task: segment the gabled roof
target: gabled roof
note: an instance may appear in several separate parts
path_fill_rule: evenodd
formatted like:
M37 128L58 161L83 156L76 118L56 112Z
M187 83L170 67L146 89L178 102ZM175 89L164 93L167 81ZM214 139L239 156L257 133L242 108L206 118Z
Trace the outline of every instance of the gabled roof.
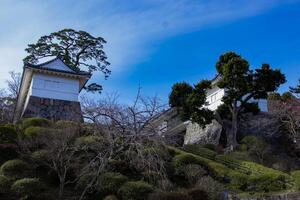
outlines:
M83 71L76 71L71 67L65 64L59 57L55 57L54 59L49 60L49 61L38 64L24 63L24 68L32 68L46 70L50 71L66 73L78 75L91 75L91 73Z

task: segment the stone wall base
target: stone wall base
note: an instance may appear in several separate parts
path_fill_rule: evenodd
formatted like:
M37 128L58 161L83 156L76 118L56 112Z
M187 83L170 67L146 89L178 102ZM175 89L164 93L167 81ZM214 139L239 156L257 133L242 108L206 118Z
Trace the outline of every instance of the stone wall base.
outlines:
M45 118L56 121L61 120L68 120L72 121L83 122L83 117L82 117L80 104L79 102L62 100L53 99L31 96L29 100L28 104L22 117L26 118L27 117L40 117Z

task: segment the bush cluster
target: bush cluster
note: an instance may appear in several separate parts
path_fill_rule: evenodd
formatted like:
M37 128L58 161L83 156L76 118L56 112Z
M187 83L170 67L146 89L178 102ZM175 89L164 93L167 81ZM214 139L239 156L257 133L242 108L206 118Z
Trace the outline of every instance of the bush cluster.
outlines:
M47 129L43 127L35 126L30 126L26 128L24 132L24 135L29 138L34 138L43 134L47 132Z
M209 198L207 193L201 189L199 188L193 188L189 189L176 192L156 192L149 195L148 199L151 200L208 200Z
M49 127L51 125L51 121L48 120L44 118L40 118L34 117L36 118L27 118L23 119L21 123L22 127L24 130L29 127L32 126L45 127Z
M25 162L21 160L17 159L13 160L6 161L4 164L3 163L0 169L0 174L8 177L13 179L17 179L24 178L30 176L31 169L29 165Z
M17 133L16 129L11 126L7 125L3 125L5 126L0 126L0 143L3 144L11 143L15 143L17 139Z
M98 179L97 189L101 192L103 193L110 194L116 194L118 190L124 183L128 181L128 178L125 176L119 173L110 172L106 172L106 173L101 174Z
M18 146L15 144L0 144L0 164L1 164L6 161L9 160L17 158L19 154L18 151Z
M0 176L0 195L3 194L5 194L9 192L10 191L10 187L12 183L11 179L8 178L8 177L1 175Z
M45 194L46 189L45 185L36 178L26 178L18 180L12 185L11 189L14 193L22 199L27 199L40 200Z
M153 186L145 182L141 181L131 181L133 182L128 182L123 185L119 190L118 192L118 196L120 196L122 200L143 200L147 199L148 195L152 192L153 192L154 188Z

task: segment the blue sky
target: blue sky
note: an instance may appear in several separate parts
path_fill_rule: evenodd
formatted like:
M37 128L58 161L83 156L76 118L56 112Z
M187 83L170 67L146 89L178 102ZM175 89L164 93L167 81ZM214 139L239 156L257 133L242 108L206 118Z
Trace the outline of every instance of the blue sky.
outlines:
M71 28L85 30L95 35L104 37L108 43L104 46L111 63L112 76L105 82L102 77L96 74L92 79L99 80L104 86L104 93L118 92L122 100L127 101L133 99L140 84L142 88L142 93L149 96L157 95L166 101L172 84L179 81L187 81L194 84L201 79L212 78L216 73L214 65L220 54L229 51L234 51L240 54L250 62L251 67L255 68L264 63L269 63L272 67L281 69L286 75L288 82L280 90L285 91L289 85L295 85L300 74L300 0L294 0L218 0L145 0L141 1L135 0L95 0L77 1L67 0L63 1L53 0L46 1L30 0L26 1L16 0L1 0L0 13L0 56L0 86L4 88L4 81L7 77L7 72L11 70L22 71L22 58L26 55L24 51L26 44L36 41L40 36L65 28Z

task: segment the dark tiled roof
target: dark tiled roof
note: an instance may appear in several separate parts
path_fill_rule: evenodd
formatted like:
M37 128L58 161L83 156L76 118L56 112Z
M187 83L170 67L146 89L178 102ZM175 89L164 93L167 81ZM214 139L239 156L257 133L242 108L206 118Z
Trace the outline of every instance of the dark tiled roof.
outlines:
M73 68L67 65L58 57L55 58L50 60L43 63L38 64L24 63L24 68L31 68L44 70L56 72L72 74L77 75L82 75L91 76L91 73L84 71L78 71L78 72L72 69ZM58 59L63 62L65 66L66 66L71 70L73 71L68 71L56 69L44 67L46 65Z

